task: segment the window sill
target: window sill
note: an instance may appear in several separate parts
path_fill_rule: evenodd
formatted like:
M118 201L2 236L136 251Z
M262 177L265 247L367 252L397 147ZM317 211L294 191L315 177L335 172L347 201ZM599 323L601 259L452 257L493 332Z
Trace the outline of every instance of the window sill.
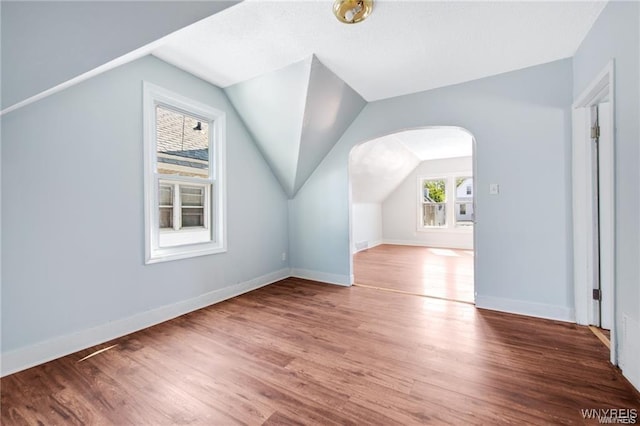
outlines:
M207 242L205 243L193 244L170 247L164 247L151 250L151 253L148 253L145 260L145 264L151 264L182 259L215 254L223 253L227 251L226 246L213 242Z

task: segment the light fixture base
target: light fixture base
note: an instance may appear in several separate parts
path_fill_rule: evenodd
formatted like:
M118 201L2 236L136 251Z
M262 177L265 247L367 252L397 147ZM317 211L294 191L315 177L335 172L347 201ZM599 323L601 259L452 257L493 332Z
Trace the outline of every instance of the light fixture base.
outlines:
M360 22L367 18L370 15L373 8L373 0L335 0L333 8L334 14L338 20L344 23L351 24Z

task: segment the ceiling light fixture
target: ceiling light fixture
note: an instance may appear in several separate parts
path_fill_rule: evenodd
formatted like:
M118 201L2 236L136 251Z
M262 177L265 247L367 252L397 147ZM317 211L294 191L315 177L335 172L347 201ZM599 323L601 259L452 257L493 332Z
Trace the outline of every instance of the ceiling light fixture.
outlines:
M334 3L333 10L337 19L344 23L350 24L357 23L367 18L371 13L373 6L373 0L336 0Z

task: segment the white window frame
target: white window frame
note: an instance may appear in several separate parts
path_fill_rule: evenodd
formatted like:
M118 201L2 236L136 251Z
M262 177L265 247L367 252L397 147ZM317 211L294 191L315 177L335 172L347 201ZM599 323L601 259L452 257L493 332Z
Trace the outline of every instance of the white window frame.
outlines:
M420 177L418 183L419 195L418 202L419 200L418 209L418 227L422 230L437 230L448 229L450 224L450 195L450 191L448 178L445 176L436 176L432 177ZM423 205L428 203L424 203L424 181L436 181L442 179L445 183L445 198L444 203L437 203L445 205L445 226L432 226L424 225L423 220Z
M465 205L466 207L467 201L460 201L457 194L456 180L460 178L463 179L473 179L473 174L456 174L452 179L453 188L454 192L454 213L453 215L455 223L455 227L460 228L473 228L473 219L470 224L469 222L462 223L457 220L457 214L459 210L459 205ZM475 199L473 191L473 186L466 185L465 190L465 195L471 195L474 201ZM476 202L472 202L473 206ZM474 216L475 216L475 211L473 212Z
M472 171L461 171L452 173L444 173L437 175L426 175L418 176L417 185L417 206L416 210L417 222L417 232L426 232L439 233L443 232L452 233L472 233L474 225L458 225L456 218L456 207L457 201L455 179L461 177L473 177ZM424 226L422 222L423 183L428 180L445 180L445 185L446 225L441 227L429 226ZM475 192L472 187L472 193Z
M145 256L145 263L149 264L225 252L227 251L226 220L226 113L210 106L185 97L148 82L143 82L143 130L144 154ZM196 117L209 124L209 178L199 178L157 173L158 168L156 135L156 106L160 106ZM160 182L205 187L205 215L205 226L161 231L159 227L159 208L158 191ZM179 244L168 246L161 246L161 241L165 244ZM174 203L174 213L179 206Z

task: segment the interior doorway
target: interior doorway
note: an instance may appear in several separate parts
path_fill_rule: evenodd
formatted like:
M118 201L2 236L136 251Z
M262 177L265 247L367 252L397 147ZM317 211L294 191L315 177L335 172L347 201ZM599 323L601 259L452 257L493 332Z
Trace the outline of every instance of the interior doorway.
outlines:
M615 235L615 192L614 179L615 167L614 158L613 63L609 63L573 105L573 140L572 144L573 156L573 171L574 277L576 323L597 327L596 334L609 346L611 353L611 362L617 365L615 306L615 253L614 249Z
M353 148L349 157L350 203L350 240L353 284L389 291L400 292L474 304L475 295L474 278L475 263L474 248L475 193L474 174L474 138L467 130L456 127L430 127L401 131L361 143Z

